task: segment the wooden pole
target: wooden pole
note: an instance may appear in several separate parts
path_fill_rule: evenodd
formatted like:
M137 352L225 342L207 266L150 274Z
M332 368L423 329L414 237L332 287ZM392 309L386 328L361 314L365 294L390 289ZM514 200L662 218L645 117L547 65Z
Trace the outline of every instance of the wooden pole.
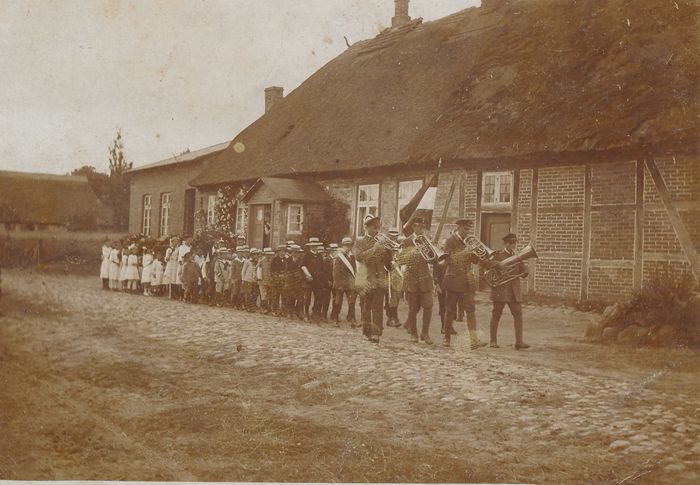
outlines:
M696 280L700 279L700 268L697 254L692 239L685 226L672 199L665 182L654 160L646 159L646 166L661 198L675 233L690 265L693 274Z
M452 180L450 188L447 199L446 199L441 218L433 240L433 244L437 244L441 235L447 216L449 208L455 189L457 180L457 176L455 175Z
M643 160L636 161L636 185L635 208L635 227L634 250L633 283L633 289L637 290L642 287L643 273L643 255L644 211L644 164Z

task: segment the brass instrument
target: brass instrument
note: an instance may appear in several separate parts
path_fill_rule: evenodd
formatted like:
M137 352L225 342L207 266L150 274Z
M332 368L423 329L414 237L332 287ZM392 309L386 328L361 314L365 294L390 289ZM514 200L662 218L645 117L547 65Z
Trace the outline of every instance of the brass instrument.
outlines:
M467 236L463 241L467 249L474 254L482 261L488 260L492 258L496 251L490 248L474 236Z
M400 244L397 242L392 240L386 235L382 233L378 233L372 238L377 242L381 244L386 249L392 251L398 251L400 248Z
M428 263L442 263L449 255L433 245L425 235L416 235L414 238L414 244L421 255Z
M511 256L500 262L506 267L502 270L497 266L492 268L485 272L486 282L492 287L498 287L525 275L525 273L518 271L517 263L529 259L538 257L534 248L531 244L529 244L518 253Z

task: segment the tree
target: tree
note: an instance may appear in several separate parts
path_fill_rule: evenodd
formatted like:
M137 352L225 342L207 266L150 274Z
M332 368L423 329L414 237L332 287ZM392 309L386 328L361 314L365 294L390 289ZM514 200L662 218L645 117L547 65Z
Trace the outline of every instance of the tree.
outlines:
M82 176L86 177L93 192L98 198L102 202L111 207L110 196L110 179L107 174L96 171L95 167L90 165L85 165L77 169L75 169L69 174L72 176Z
M109 148L109 177L108 204L113 214L113 220L114 228L120 230L126 229L128 225L129 205L129 177L127 172L132 168L133 164L126 161L124 154L121 134L121 130L118 127L114 141Z

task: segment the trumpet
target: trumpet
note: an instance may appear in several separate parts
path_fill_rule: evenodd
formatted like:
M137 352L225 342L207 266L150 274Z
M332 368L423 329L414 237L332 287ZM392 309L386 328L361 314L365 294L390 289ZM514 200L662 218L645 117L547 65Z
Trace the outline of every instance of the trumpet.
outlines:
M377 242L381 244L386 249L392 251L398 251L400 248L400 244L392 240L386 235L382 233L378 233L372 238Z
M467 249L474 254L482 261L488 260L492 258L496 251L490 248L474 236L468 236L463 241Z
M494 267L485 272L485 277L488 284L492 287L498 287L525 275L525 273L518 271L518 263L525 260L538 257L534 247L530 244L529 244L518 253L507 258L500 262L506 267L503 269L499 269L498 267Z
M414 244L421 255L428 263L442 263L449 255L439 249L440 248L435 247L425 235L416 235L414 238Z

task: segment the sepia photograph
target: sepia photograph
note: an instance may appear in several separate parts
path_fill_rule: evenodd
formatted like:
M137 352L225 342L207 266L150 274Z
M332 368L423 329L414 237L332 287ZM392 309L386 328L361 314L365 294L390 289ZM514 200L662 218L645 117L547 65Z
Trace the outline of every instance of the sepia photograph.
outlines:
M101 482L593 484L698 484L700 474L700 0L2 0L0 9L0 483Z

